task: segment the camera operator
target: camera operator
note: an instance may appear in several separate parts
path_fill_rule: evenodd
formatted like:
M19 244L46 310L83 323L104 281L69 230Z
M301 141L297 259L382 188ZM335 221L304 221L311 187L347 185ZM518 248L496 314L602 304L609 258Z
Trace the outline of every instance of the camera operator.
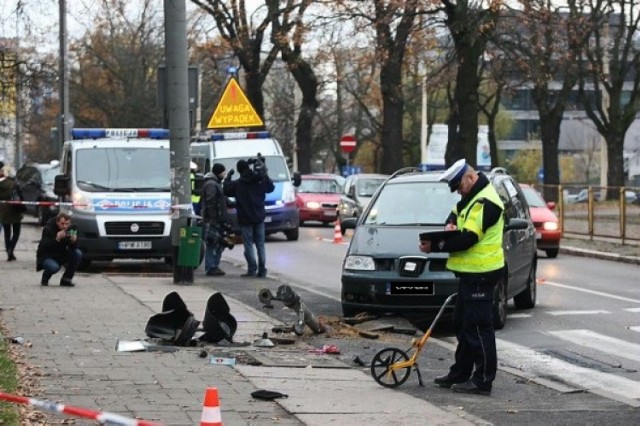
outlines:
M71 224L71 220L70 215L64 212L60 212L57 216L49 220L43 227L42 236L37 249L36 256L37 260L36 267L37 271L44 270L42 275L41 282L41 286L48 286L49 279L65 265L65 271L62 276L60 282L61 286L73 287L75 283L71 282L82 257L81 251L76 247L77 239L77 228Z
M204 226L204 236L206 245L205 256L205 272L207 276L222 276L226 274L219 266L223 249L225 248L225 242L224 238L227 232L227 200L223 192L222 182L226 174L224 165L219 163L215 163L212 168L212 172L206 174L201 196L201 210ZM233 249L233 244L229 246Z
M266 277L265 233L264 222L266 214L265 209L265 195L271 192L276 188L268 175L264 160L259 153L256 158L237 161L236 168L240 175L238 180L230 181L234 170L230 170L224 185L224 194L230 197L235 197L238 220L242 235L244 250L244 255L247 262L247 272L241 276L250 277ZM257 259L253 248L254 244L257 252ZM253 171L248 165L253 164Z

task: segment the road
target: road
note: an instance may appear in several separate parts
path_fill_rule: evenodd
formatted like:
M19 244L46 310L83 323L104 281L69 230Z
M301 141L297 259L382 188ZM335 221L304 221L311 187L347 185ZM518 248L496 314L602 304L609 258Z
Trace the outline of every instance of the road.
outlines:
M637 284L640 266L565 255L550 260L539 251L538 278L538 302L535 310L517 311L510 305L507 326L497 334L501 373L495 387L504 386L513 397L487 404L477 403L465 408L474 415L493 423L513 422L506 413L537 413L529 422L540 424L557 423L557 416L562 416L567 424L585 422L595 424L597 418L616 417L621 424L640 417L640 297L640 288ZM316 315L340 316L340 270L350 233L346 235L342 244L333 243L333 228L318 226L301 227L300 241L288 242L279 235L269 236L267 244L267 264L270 275L294 286ZM427 352L423 366L432 371L423 374L427 383L435 375L445 372L452 356L455 341L450 331L444 329L433 338L434 343ZM338 339L347 360L356 355L369 360L378 349L391 343L354 342ZM223 259L244 266L241 246L224 253ZM419 397L425 397L424 389L411 384L411 380L400 389ZM451 402L447 395L428 395L429 402L439 401L444 407ZM537 391L523 391L516 383L537 383ZM407 349L407 337L398 339L391 345ZM256 295L246 295L248 304Z

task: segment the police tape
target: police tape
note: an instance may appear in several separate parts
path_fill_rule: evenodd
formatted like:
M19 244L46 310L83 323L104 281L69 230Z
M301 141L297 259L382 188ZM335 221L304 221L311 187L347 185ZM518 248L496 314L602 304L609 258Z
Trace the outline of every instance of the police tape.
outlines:
M94 204L74 203L68 202L42 201L24 201L4 200L0 200L0 204L33 206L54 207L64 206L75 207L90 207L88 206L98 207L101 209L150 209L171 211L176 210L189 210L193 209L192 204L181 204L168 206L161 209L143 204L139 204L123 206L124 205L113 203L107 203L103 202Z
M121 415L78 407L70 406L45 400L40 400L28 397L19 396L6 393L0 392L0 400L31 406L42 410L95 420L101 424L127 426L158 426L162 425L161 423L129 418Z

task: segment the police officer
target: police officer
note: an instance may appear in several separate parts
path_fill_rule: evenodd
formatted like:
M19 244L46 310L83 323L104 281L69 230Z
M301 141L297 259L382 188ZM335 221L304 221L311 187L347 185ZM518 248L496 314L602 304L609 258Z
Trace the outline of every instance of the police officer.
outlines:
M196 215L200 215L201 206L200 205L200 199L201 199L200 195L196 195L194 191L195 190L195 186L196 174L198 170L198 166L193 160L190 164L190 170L191 192L191 198L192 202L193 210Z
M502 243L504 221L503 216L504 207L496 191L484 174L477 172L462 158L444 172L439 180L448 182L451 192L458 191L462 198L453 208L447 220L446 230L458 229L462 233L444 241L420 241L419 249L423 252L449 252L447 268L455 273L459 280L459 286L454 313L454 323L458 344L455 354L455 361L446 375L434 379L435 384L463 393L490 395L497 368L497 359L492 307L495 287L504 267L504 257Z

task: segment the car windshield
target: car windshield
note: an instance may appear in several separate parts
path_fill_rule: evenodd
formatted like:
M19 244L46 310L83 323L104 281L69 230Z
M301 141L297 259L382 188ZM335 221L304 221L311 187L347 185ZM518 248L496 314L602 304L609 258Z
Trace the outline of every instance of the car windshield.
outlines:
M341 188L335 180L329 179L303 179L298 189L298 193L326 193L330 194L339 193Z
M440 182L404 182L400 183L389 183L382 189L368 213L364 221L365 224L395 225L444 225L447 218L453 206L459 201L460 197L457 193L451 193L447 185Z
M76 178L79 189L92 192L145 190L149 192L165 192L171 190L170 165L170 155L168 149L152 148L91 148L91 149L78 149L76 158L77 172Z
M524 194L527 202L530 207L546 207L546 203L539 193L533 188L529 187L521 187Z
M372 197L375 192L380 185L384 182L385 178L373 178L369 179L359 179L356 184L357 194L362 197Z

